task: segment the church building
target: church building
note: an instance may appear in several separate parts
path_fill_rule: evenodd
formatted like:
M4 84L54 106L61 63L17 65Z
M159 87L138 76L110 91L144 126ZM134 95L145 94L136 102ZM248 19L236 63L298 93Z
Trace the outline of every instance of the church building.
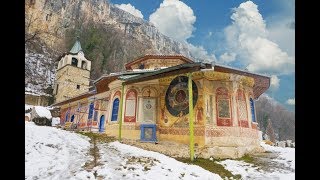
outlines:
M93 88L89 91L89 83L91 62L85 58L79 41L77 41L70 52L63 55L59 62L55 84L55 102L53 106L60 107L61 117L61 123L65 129L74 129L98 132L112 136L145 142L153 142L170 141L189 145L192 150L195 144L198 149L202 149L214 157L226 157L237 158L242 156L246 153L257 151L260 147L259 130L255 114L254 101L270 87L270 77L263 75L223 65L196 62L181 55L147 55L133 60L125 64L125 71L121 72L106 74L93 81Z

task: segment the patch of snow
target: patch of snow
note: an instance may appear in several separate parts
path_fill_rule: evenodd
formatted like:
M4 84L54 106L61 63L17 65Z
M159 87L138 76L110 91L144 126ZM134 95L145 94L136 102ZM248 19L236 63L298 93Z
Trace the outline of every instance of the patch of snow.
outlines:
M47 119L51 119L52 117L51 113L46 107L40 106L34 106L36 112L39 116L40 117L46 117Z
M287 167L294 169L295 169L295 148L286 147L284 148L280 147L272 146L265 144L265 142L261 142L261 146L267 151L273 152L275 153L279 153L279 155L277 159L274 159L274 161L277 161L283 164Z
M261 142L261 144L266 150L271 152L272 153L278 154L277 158L270 160L276 162L281 163L281 166L287 167L292 169L280 169L276 167L273 168L275 169L271 169L267 172L252 164L241 161L233 160L226 160L218 162L216 162L222 165L228 170L235 175L239 173L242 177L242 179L266 179L289 180L294 180L295 178L295 149L293 148L287 148L275 147L268 145L263 142Z
M106 165L96 167L97 172L99 176L103 176L105 180L109 178L114 179L180 179L220 179L222 178L218 175L210 172L198 166L194 165L185 164L165 155L156 152L150 151L124 144L115 141L100 147L99 148L102 155L101 159ZM129 162L133 159L137 160L139 158L145 159L142 162L149 162L144 164L139 161L132 163Z
M25 122L25 180L42 179L70 179L74 178L76 172L84 171L82 167L86 161L90 160L90 156L88 156L88 152L90 147L89 138L86 137L79 134L73 133L52 127L44 126L38 126L31 122Z
M41 92L36 91L32 91L28 92L30 91L25 91L25 94L36 96L51 96L51 95ZM29 88L24 88L27 89L31 89Z
M52 126L55 126L60 124L60 117L53 117L52 120Z
M231 160L223 160L225 161L217 162L217 163L222 165L229 171L234 175L239 174L241 175L242 179L247 180L252 179L265 179L284 180L294 180L295 178L295 174L294 172L284 171L279 171L267 172L260 169L252 164L241 161Z

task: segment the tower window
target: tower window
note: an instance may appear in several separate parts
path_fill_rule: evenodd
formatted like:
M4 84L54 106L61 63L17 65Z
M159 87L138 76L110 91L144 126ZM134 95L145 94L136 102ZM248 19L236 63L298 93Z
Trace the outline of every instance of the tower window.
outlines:
M77 59L73 57L72 60L71 65L77 67L78 63L78 59Z
M77 85L77 89L80 89L80 85Z
M85 61L82 61L81 63L81 67L84 69L86 69L87 65Z
M30 5L34 5L35 4L35 0L30 0Z
M47 14L46 17L46 21L50 21L51 19L51 14Z

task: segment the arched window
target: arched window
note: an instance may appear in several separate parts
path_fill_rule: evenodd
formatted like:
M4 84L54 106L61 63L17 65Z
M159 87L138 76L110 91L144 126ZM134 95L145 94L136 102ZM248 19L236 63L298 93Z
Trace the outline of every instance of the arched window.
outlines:
M87 67L87 63L84 61L81 62L81 67L82 69L86 69Z
M250 98L250 106L251 110L252 122L256 122L255 115L255 111L254 102L252 98Z
M88 119L92 119L94 107L94 103L92 102L89 106L89 110Z
M220 126L232 126L231 110L230 105L231 105L231 101L230 96L227 89L222 87L216 89L216 98L217 116L217 125Z
M72 115L70 121L71 122L73 122L75 117L75 115Z
M117 121L118 117L119 103L119 98L115 98L117 99L114 99L113 103L112 114L111 121Z
M239 126L244 127L249 127L247 115L247 107L245 98L245 94L244 94L243 90L238 89L237 92L237 110Z
M69 117L69 112L67 112L65 118L65 122L67 122Z
M124 122L136 122L136 112L137 96L137 91L133 89L132 89L128 91L126 95L125 108Z
M71 65L77 67L78 63L78 59L77 59L73 57L72 56L72 60Z

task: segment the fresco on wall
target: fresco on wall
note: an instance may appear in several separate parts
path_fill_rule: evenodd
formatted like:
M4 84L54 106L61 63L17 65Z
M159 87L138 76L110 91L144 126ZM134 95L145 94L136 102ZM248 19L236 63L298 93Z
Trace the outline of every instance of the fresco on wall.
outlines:
M188 77L186 76L178 76L172 80L166 92L165 99L165 103L166 107L170 114L177 117L181 117L189 113L189 108L188 81ZM194 81L192 81L193 99L193 106L195 107L198 97L198 90L197 86Z
M136 112L137 96L137 91L133 89L132 89L128 91L126 96L125 111L124 122L136 122Z
M142 102L143 104L143 116L141 120L141 123L144 124L155 124L156 120L156 99L152 98L144 98Z
M230 118L229 102L229 100L225 99L222 99L218 100L218 114L220 118Z

